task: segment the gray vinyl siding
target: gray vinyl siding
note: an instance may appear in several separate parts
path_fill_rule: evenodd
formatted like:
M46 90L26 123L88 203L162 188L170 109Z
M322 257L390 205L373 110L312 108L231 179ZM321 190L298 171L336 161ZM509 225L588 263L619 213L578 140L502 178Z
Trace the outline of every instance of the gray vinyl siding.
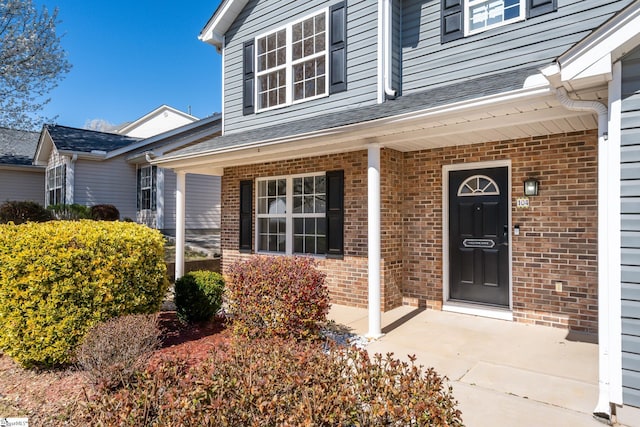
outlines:
M187 174L186 180L185 211L185 226L186 230L216 230L220 228L221 212L221 181L220 177L203 175ZM165 216L164 229L173 232L176 228L176 175L173 171L165 169L164 197L165 199Z
M9 170L4 170L0 168L0 205L6 201L32 201L41 205L45 205L45 172L44 168L35 170L31 168L28 170L21 171L13 169Z
M257 128L278 122L285 122L357 106L371 105L377 103L377 1L367 0L347 0L347 90L333 95L276 109L243 116L242 95L242 49L243 43L258 36L337 3L339 1L313 0L298 1L282 0L250 0L225 35L226 47L224 51L224 111L225 115L224 130L226 134Z
M621 283L622 343L622 371L623 401L625 405L640 407L640 48L623 59L622 74L622 125L621 148L621 259Z
M93 161L80 159L75 162L74 202L87 206L92 206L98 204L112 204L119 210L121 219L130 218L135 220L137 207L136 169L134 165L127 163L124 156L120 156L104 161Z
M558 11L489 30L444 44L440 43L440 0L403 0L402 42L402 90L405 95L418 91L465 80L500 73L510 69L551 64L556 58L629 3L631 0L608 1L592 0L558 0Z

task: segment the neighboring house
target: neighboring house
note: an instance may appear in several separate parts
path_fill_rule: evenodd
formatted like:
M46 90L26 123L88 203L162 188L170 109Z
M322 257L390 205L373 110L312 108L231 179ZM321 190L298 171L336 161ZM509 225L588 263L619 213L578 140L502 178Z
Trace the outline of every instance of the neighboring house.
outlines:
M0 204L10 200L25 201L32 201L44 205L44 168L32 165L34 155L38 141L38 132L33 132L0 128Z
M125 124L116 129L115 132L124 135L141 138L147 138L197 121L197 118L166 105L163 105L133 122Z
M335 303L369 307L369 336L381 334L380 312L405 304L599 333L599 399L594 413L601 418L640 419L640 154L640 1L556 0L413 0L345 1L223 0L201 33L200 39L215 46L223 57L223 135L155 159L152 164L176 170L180 189L191 172L222 176L222 268L253 254L312 255L318 260Z
M144 139L119 134L93 131L56 125L45 125L41 133L34 163L46 167L46 205L75 203L90 206L98 204L112 204L118 208L121 218L127 218L161 230L167 234L175 234L176 215L175 174L171 171L153 166L148 162L151 158L214 136L220 133L220 116L211 116ZM218 232L220 225L220 178L204 175L192 175L186 185L195 196L190 198L186 210L187 229L195 233Z

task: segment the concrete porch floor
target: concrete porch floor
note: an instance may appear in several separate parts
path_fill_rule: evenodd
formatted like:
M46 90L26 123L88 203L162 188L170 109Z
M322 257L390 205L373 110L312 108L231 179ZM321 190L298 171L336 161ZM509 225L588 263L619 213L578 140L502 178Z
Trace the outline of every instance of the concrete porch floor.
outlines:
M567 337L568 331L549 327L537 326L433 310L424 310L411 307L400 307L382 314L383 337L370 343L367 348L371 354L393 352L395 357L406 360L408 355L417 355L417 364L427 367L432 366L440 374L448 377L466 425L471 427L500 426L536 427L543 426L583 427L604 425L591 416L598 397L598 349L594 336L572 333ZM366 335L368 327L367 310L333 305L328 318L352 329L358 335Z

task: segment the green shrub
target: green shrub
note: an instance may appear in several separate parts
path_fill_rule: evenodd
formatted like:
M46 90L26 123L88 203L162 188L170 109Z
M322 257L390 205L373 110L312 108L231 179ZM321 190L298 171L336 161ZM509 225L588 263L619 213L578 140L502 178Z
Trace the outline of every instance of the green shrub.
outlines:
M166 266L163 260L163 237L159 232L137 224L114 222L99 222L83 220L13 225L0 225L0 350L25 366L50 366L70 362L74 350L88 329L97 323L117 316L134 313L150 313L159 310L167 289Z
M174 299L178 318L183 321L189 322L204 321L210 320L220 309L222 305L222 296L224 289L224 280L221 274L215 272L201 270L188 273L175 282L175 295Z
M90 208L90 217L95 220L104 221L115 221L119 220L120 214L118 209L114 205L106 204L98 204L100 205L95 205Z
M304 257L276 257L256 256L246 260L237 262L229 268L226 286L230 313L233 319L232 331L237 335L254 337L289 336L298 339L314 338L318 336L322 321L326 321L326 316L330 307L328 290L324 282L325 275L317 269L313 259Z
M52 215L52 217L58 220L70 220L91 219L91 213L89 208L83 205L77 204L65 205L67 204L58 204L54 205L50 205L48 208Z
M15 224L21 224L29 221L36 222L44 222L52 219L50 212L37 203L29 201L8 201L0 205L0 224L12 222Z
M161 332L156 314L149 315L128 315L116 318L97 324L88 331L77 351L76 357L78 365L93 385L100 389L113 389L129 383L137 371L143 370L152 354L161 344Z
M262 425L267 426L392 426L462 426L461 415L450 388L433 369L424 370L412 361L408 363L394 359L392 355L368 357L366 351L349 348L325 353L319 345L309 342L293 342L282 339L248 340L244 339L225 349L218 348L208 361L189 370L184 363L165 362L152 371L140 375L137 381L113 394L103 393L87 406L83 413L76 414L78 424L95 425L205 425L228 426Z

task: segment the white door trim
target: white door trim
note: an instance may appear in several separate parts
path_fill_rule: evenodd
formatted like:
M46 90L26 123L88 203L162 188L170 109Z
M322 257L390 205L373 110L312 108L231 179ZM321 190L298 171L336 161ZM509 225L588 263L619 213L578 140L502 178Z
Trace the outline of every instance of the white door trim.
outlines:
M449 311L507 320L513 320L512 308L513 303L512 244L512 168L510 159L501 160L458 164L444 165L442 169L442 234L443 238L442 257L443 270L442 274L443 296L443 311ZM462 303L458 301L449 301L449 219L449 172L452 171L494 168L496 167L507 167L508 173L508 215L509 237L508 255L509 261L509 309L500 308L487 305L470 303Z

